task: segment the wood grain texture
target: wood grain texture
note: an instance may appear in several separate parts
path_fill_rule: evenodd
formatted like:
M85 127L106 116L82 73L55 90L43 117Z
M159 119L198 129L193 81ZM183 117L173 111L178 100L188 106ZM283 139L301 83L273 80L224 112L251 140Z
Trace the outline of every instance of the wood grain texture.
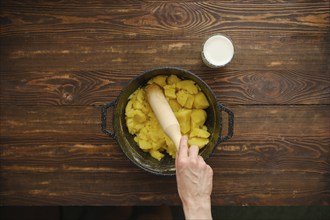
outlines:
M17 106L13 108L8 108L1 120L1 140L2 176L1 186L3 190L2 197L7 204L15 204L15 197L22 204L34 203L50 204L86 204L85 199L94 204L112 205L119 204L131 205L137 202L144 204L180 204L176 193L175 178L154 176L136 167L126 158L115 141L99 133L99 107L53 107ZM253 205L264 204L273 205L290 204L303 205L328 204L329 166L330 139L328 134L330 127L329 123L321 123L325 121L329 122L327 106L314 106L301 108L297 106L286 107L244 106L231 108L237 115L236 120L235 137L230 141L220 144L214 151L213 156L206 161L214 168L215 175L213 199L215 204L238 205ZM310 124L305 129L300 128L305 124ZM18 178L25 181L14 183ZM29 196L25 202L24 196ZM142 186L136 182L143 182ZM26 119L23 123L21 117Z
M3 64L9 64L1 67L3 71L14 71L19 72L23 70L38 71L80 71L81 69L93 71L98 70L118 70L124 73L134 71L143 71L158 66L177 66L189 69L193 68L206 69L203 64L201 58L202 45L208 35L185 38L172 39L168 40L163 38L149 39L112 39L108 37L110 33L80 39L82 34L76 34L71 37L40 36L5 37L1 39L2 44L1 57ZM323 34L295 32L284 34L280 31L265 31L260 33L252 30L244 34L237 30L233 33L221 31L220 32L229 34L235 44L235 57L227 68L229 70L285 70L302 71L306 74L312 72L329 71L329 53L328 34Z
M214 170L212 205L330 205L330 64L329 53L330 49L329 0L260 0L218 1L200 0L178 1L137 0L117 1L38 1L2 0L0 7L0 205L180 205L176 187L175 177L161 177L150 174L133 165L125 156L116 141L101 133L100 122L100 106L107 102L115 100L131 79L147 70L160 66L177 66L191 71L201 77L213 90L218 101L231 109L235 115L234 135L232 139L215 147L213 154L207 161ZM235 57L229 65L221 69L210 69L203 64L200 56L202 44L208 36L215 33L224 33L230 36L235 46Z
M112 37L141 37L145 38L152 37L172 37L210 34L217 30L228 31L239 28L243 32L252 29L259 31L272 30L313 32L320 33L327 33L329 15L328 10L329 3L325 1L296 1L268 3L263 1L251 2L208 1L172 2L162 1L151 2L138 0L107 3L86 2L84 5L77 1L36 2L32 1L22 4L18 1L6 2L2 3L2 14L4 26L0 34L5 35L15 36L25 32L40 34L64 34L65 36L77 33L82 33L86 36L93 35L97 32L111 32Z
M19 71L23 69L52 71L57 70L103 70L125 68L120 70L126 71L134 69L145 70L155 66L172 65L187 67L202 65L200 57L201 46L206 37L217 32L229 34L235 43L236 55L230 67L235 70L262 69L289 69L311 71L320 71L329 68L328 64L329 44L329 16L328 12L329 2L324 1L316 2L311 1L283 2L262 2L225 2L221 1L159 2L128 1L112 3L86 3L62 1L36 3L32 1L21 5L19 1L13 1L8 3L2 3L1 12L2 25L1 32L1 58L4 63L15 63L15 65L2 65L3 70L15 70Z
M97 106L115 100L126 87L131 79L144 72L125 72L113 70L114 71L81 71L59 72L3 72L2 77L0 102L3 104L50 106L66 105L70 106L85 105L92 105ZM265 70L237 71L231 71L218 73L211 70L196 69L192 71L204 80L208 84L215 94L219 102L227 105L258 104L330 104L330 91L329 76L321 72L309 72L309 75L304 74L304 71L299 72L286 70L280 71ZM37 94L38 99L34 99Z
M2 122L0 126L2 137L8 137L16 139L23 138L29 139L44 140L55 138L55 140L82 140L86 141L100 138L105 141L109 138L100 133L100 107L82 106L58 106L50 107L46 106L42 107L32 106L17 106L11 105L2 110L1 118ZM314 136L327 137L330 128L329 119L329 106L325 105L293 106L257 106L234 106L230 109L236 113L235 121L240 126L235 126L235 138L239 138L244 137L248 140L253 140L268 139L272 137L290 136L291 135L301 137Z

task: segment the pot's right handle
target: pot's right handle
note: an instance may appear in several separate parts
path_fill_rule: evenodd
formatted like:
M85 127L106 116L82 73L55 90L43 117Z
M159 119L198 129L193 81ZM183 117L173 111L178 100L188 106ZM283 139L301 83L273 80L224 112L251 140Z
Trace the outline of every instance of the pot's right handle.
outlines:
M113 138L115 137L115 132L113 131L108 130L107 127L107 111L109 107L114 108L114 107L116 103L116 101L111 101L113 102L106 103L106 104L102 106L101 111L101 128L102 132L108 135Z
M227 113L228 115L228 128L227 135L223 136L222 135L219 139L220 142L223 142L230 139L233 135L234 125L234 113L232 111L221 104L218 104L218 107L220 111L223 111Z

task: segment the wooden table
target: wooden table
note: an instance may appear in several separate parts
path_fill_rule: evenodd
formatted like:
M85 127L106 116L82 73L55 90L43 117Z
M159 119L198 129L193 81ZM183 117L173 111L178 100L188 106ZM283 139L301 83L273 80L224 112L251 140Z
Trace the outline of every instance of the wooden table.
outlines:
M132 164L122 152L117 142L100 132L100 109L103 104L116 99L129 80L146 70L161 66L175 66L192 71L203 79L215 93L218 101L231 109L235 115L234 138L217 146L208 162L214 169L213 205L330 205L330 184L330 131L329 14L329 1L288 0L284 1L261 0L253 1L139 1L50 1L4 1L0 3L1 82L1 166L0 191L1 205L179 205L180 201L177 193L175 177L163 177L148 173ZM203 64L200 56L201 46L206 37L216 33L228 34L234 41L236 52L231 64L221 69L210 69Z

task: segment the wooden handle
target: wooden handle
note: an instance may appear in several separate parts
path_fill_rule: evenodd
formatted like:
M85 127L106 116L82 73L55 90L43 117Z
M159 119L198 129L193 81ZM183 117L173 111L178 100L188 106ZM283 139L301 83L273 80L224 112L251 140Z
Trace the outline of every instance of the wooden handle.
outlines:
M169 136L175 145L178 151L179 147L181 136L180 126L178 121L175 116L169 104L166 99L162 90L159 86L155 84L150 84L152 85L148 85L145 89L147 96L148 101L160 124L165 133Z

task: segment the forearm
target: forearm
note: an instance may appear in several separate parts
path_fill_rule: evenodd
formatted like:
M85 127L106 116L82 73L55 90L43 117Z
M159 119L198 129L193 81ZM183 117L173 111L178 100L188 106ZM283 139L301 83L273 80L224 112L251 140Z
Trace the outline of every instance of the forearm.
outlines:
M213 178L213 171L211 167L207 165L202 157L198 155L199 150L198 146L194 145L190 146L188 151L188 140L186 135L181 138L179 152L177 153L176 164L176 175L178 191L179 195L181 199L186 220L212 220L211 205L211 198Z
M208 220L212 219L211 208L211 203L210 198L206 198L204 199L199 199L188 201L183 201L183 207L186 220Z

